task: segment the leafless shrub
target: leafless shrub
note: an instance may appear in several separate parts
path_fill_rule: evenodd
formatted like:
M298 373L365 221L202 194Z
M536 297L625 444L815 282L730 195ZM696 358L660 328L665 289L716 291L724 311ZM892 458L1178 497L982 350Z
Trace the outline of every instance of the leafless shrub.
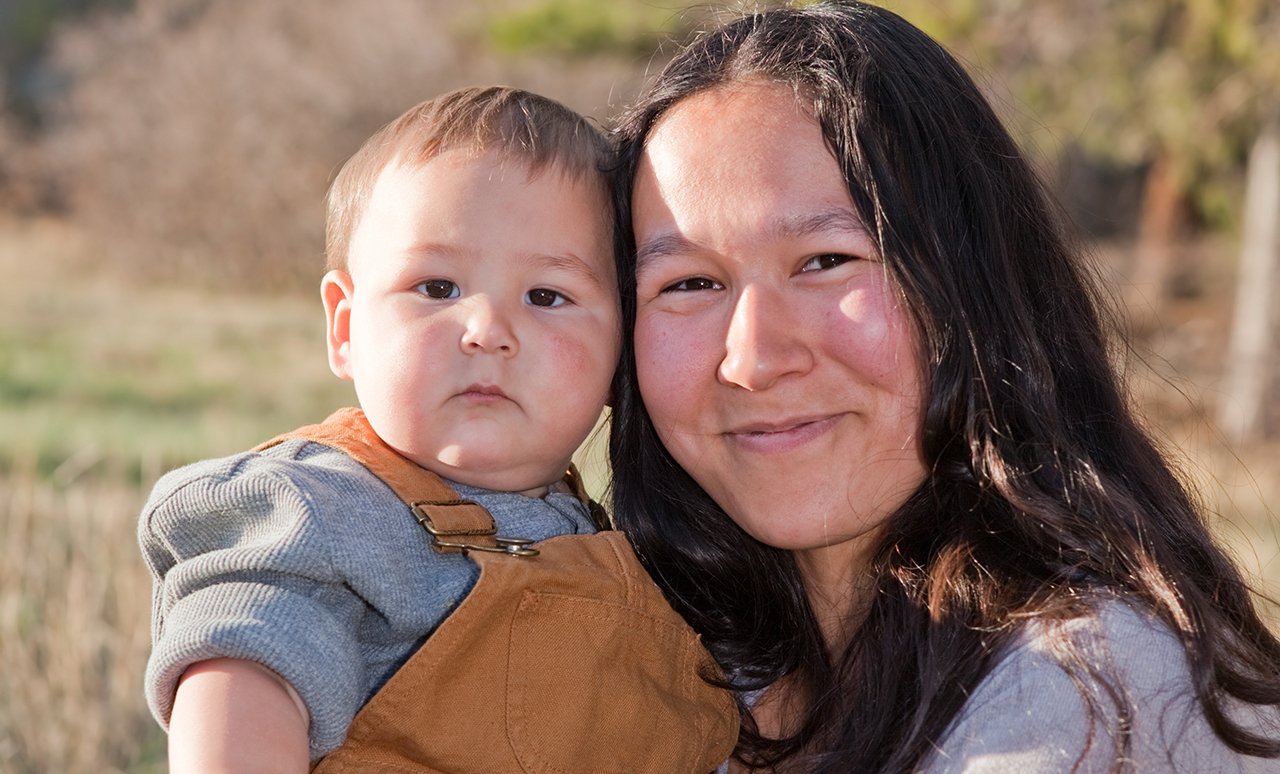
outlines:
M32 146L29 135L11 116L0 111L0 212L28 215L41 210L47 211L57 209L58 205L48 184L48 177L44 168L42 155ZM0 105L4 100L4 85L0 83Z
M636 67L542 61L502 62L484 54L455 34L468 23L456 4L438 0L139 0L133 12L62 29L55 38L52 57L72 85L55 109L43 151L72 213L104 239L105 257L152 275L191 278L214 284L274 286L316 282L322 241L322 197L332 173L372 130L416 102L460 85L499 81L541 90L586 112L605 113L618 83L626 89L637 80Z

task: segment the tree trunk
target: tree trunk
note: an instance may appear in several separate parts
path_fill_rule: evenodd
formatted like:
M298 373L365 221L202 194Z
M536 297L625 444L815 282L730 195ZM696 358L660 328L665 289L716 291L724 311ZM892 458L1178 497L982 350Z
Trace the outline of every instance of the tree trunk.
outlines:
M1251 149L1248 166L1244 230L1234 315L1225 373L1225 388L1219 409L1219 422L1226 439L1239 445L1263 434L1273 340L1273 317L1271 300L1274 295L1277 265L1280 261L1280 121L1274 121L1265 126Z
M1137 244L1126 299L1132 332L1139 335L1149 332L1157 326L1162 308L1172 261L1174 233L1178 225L1180 197L1173 156L1168 150L1163 148L1158 150L1146 175L1140 214Z

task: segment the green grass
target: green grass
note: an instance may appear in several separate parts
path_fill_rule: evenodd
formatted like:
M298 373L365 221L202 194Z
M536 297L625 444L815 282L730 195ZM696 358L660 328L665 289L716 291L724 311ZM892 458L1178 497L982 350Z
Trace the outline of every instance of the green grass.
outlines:
M352 386L329 373L325 352L323 312L318 297L221 295L180 288L132 287L118 278L24 271L18 259L42 241L57 240L57 226L43 224L12 230L0 246L0 265L10 277L0 289L0 458L36 457L44 470L86 450L127 470L129 461L160 460L165 466L237 451L291 427L320 420L335 408L355 402Z
M199 459L242 451L281 432L321 420L338 407L357 404L352 384L333 375L328 367L324 335L324 315L319 296L226 294L183 288L132 285L126 279L78 271L86 246L63 225L48 223L0 224L0 268L9 279L0 286L0 470L12 467L16 460L33 460L40 475L65 480L81 474L121 474L135 482L150 481L162 471ZM591 492L599 497L606 483L602 432L578 457Z

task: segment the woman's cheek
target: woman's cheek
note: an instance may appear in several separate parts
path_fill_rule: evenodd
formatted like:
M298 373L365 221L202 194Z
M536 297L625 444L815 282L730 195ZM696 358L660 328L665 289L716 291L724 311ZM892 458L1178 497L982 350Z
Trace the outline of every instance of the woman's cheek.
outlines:
M901 392L912 397L918 395L914 368L903 368L917 361L912 332L894 290L882 273L874 280L846 294L819 329L834 332L825 344L834 357L843 363L857 363L867 379L876 384L889 385L897 383Z
M666 428L672 425L683 425L682 416L694 421L699 405L698 395L701 383L709 376L714 381L714 365L708 366L708 344L703 341L697 326L686 318L660 319L667 316L640 317L637 322L635 338L638 378L642 398L655 425L664 436Z

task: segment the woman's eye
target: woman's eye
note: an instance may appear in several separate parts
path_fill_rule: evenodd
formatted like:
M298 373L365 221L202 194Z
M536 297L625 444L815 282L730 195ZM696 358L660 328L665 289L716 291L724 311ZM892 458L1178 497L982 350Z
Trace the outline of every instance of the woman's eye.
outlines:
M662 292L690 292L706 290L715 290L722 287L714 281L704 277L694 277L685 279L664 288Z
M426 281L417 285L415 289L427 296L434 299L449 299L459 297L460 293L458 286L450 280L438 279Z
M855 256L845 254L833 253L826 253L813 256L801 267L801 272L820 271L830 269L845 263L855 260Z
M536 288L527 293L528 302L532 305L542 307L557 307L567 303L567 299L557 291L543 288Z

